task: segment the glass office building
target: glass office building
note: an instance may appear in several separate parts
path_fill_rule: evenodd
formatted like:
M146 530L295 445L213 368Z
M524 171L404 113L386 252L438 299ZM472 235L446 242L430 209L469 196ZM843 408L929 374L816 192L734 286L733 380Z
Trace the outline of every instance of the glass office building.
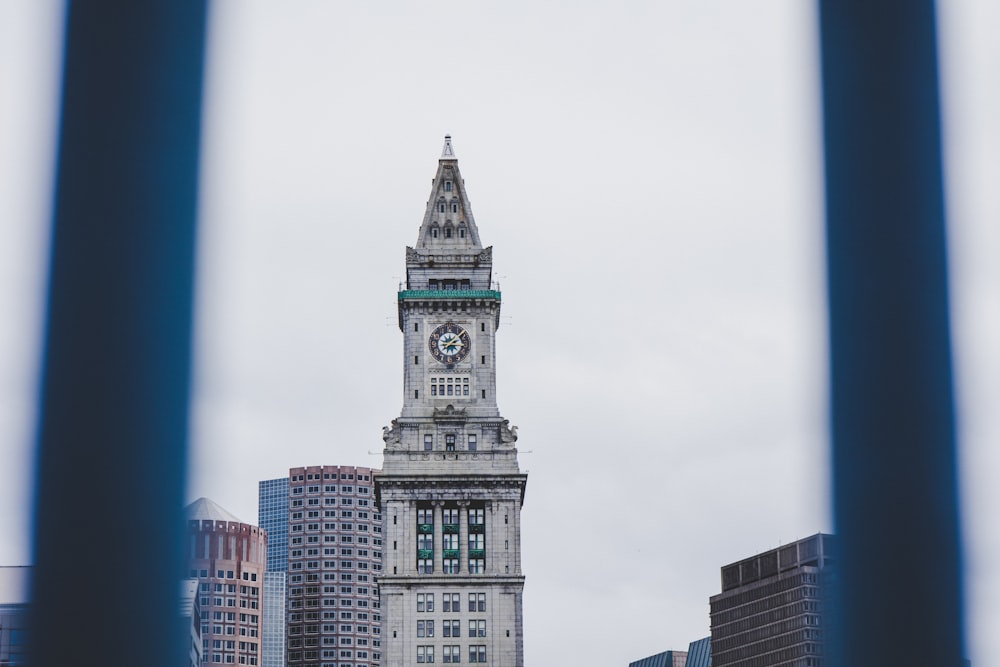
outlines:
M259 499L258 514L260 527L266 530L268 537L267 564L264 576L264 607L261 663L263 667L285 667L285 605L286 595L289 479L285 478L259 481Z

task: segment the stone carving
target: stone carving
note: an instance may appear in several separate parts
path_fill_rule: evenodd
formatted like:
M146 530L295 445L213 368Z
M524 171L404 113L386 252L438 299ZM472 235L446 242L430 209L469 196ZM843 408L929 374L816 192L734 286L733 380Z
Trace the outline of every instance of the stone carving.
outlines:
M400 444L400 429L399 431L397 420L393 419L391 423L391 427L387 426L383 426L383 433L382 438L387 448L392 448Z
M500 426L499 433L501 442L505 444L513 444L517 439L517 426L509 427L509 420L504 419Z
M456 409L452 404L448 404L444 409L435 408L433 413L434 421L466 421L466 409L464 408Z
M479 262L492 262L492 246L489 246L480 252L477 258Z
M406 248L406 262L419 262L424 258L413 248L408 246Z

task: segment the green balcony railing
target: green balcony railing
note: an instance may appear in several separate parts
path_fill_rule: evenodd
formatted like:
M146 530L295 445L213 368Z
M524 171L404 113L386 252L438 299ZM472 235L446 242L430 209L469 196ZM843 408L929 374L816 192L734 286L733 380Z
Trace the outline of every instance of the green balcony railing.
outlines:
M418 559L424 560L433 558L433 549L418 549Z
M443 524L443 532L446 534L459 534L459 524L451 524L445 523L447 524Z
M469 550L469 559L485 559L485 550L479 549L475 550Z
M459 558L460 554L459 549L444 549L443 552L443 557L446 559L455 559Z
M398 300L441 299L489 299L501 301L501 293L497 290L402 290L398 292Z
M469 524L469 532L475 534L481 534L485 532L485 528L484 524Z
M433 524L418 524L418 533L433 533Z

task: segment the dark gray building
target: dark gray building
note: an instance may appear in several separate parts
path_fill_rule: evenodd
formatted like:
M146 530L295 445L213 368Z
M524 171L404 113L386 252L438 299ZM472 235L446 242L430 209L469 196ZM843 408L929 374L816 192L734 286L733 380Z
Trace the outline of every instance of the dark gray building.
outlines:
M818 534L723 567L721 571L722 593L710 598L711 632L711 664L715 667L823 667L825 650L824 635L828 621L828 582L833 572L832 535Z

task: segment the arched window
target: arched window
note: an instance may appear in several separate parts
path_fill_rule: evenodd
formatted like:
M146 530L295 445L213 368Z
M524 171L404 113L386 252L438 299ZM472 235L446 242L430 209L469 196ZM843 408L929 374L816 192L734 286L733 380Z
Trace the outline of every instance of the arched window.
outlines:
M431 230L431 237L435 239L438 238L438 231L439 231L437 227L433 227Z
M452 236L452 228L450 227L446 227L445 230L445 238L451 238Z
M455 213L459 212L458 211L458 204L457 200L452 200L451 207L451 211Z

